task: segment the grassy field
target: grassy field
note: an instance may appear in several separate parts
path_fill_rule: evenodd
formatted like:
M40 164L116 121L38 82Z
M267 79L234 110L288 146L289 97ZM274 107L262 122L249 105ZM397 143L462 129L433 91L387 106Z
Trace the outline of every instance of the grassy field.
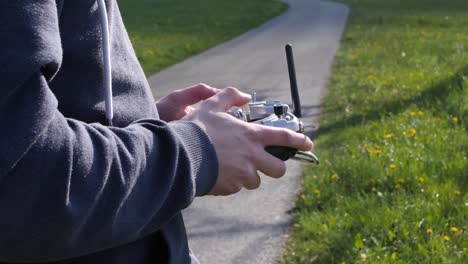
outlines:
M323 161L320 166L306 169L301 196L297 200L290 242L283 258L284 263L468 263L468 29L468 0L341 0L353 10L335 64L334 70L322 111L321 124L316 142L316 152Z
M278 1L272 0L200 0L196 1L176 0L120 0L119 4L122 15L138 57L147 75L151 74L215 45L223 42L262 23L285 10L286 6Z

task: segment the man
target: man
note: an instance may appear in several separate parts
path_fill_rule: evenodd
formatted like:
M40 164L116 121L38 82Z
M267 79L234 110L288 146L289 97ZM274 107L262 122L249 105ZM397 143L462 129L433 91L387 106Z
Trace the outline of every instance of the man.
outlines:
M116 0L106 1L109 20L113 74L114 118L112 127L105 126L102 53L103 55L101 24L96 0L0 0L0 119L2 126L0 133L0 263L30 262L81 263L197 263L189 251L181 211L189 205L195 196L233 194L243 188L254 189L261 183L257 171L261 171L272 177L281 177L285 172L285 164L263 150L266 145L280 145L305 150L312 149L312 142L304 136L287 130L244 123L225 113L230 107L244 105L251 97L233 88L218 89L202 84L176 91L154 103L148 84L135 56L120 16ZM190 106L202 101L197 110Z

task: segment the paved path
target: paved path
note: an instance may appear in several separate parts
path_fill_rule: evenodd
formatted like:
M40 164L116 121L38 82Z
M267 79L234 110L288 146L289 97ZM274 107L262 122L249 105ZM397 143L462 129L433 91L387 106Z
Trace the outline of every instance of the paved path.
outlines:
M289 81L284 50L285 43L291 43L293 47L304 118L307 132L311 132L316 125L319 108L335 53L339 46L339 40L347 18L348 10L344 5L314 0L284 0L290 7L286 13L243 35L163 71L149 78L156 99L172 90L201 82L218 87L234 86L246 92L256 92L259 99L275 99L290 103ZM245 191L230 197L199 197L184 213L191 249L203 264L236 263L274 263L278 260L287 237L290 217L288 213L298 192L302 165L296 161L288 161L287 173L283 178L274 180L263 175L261 187L255 191Z

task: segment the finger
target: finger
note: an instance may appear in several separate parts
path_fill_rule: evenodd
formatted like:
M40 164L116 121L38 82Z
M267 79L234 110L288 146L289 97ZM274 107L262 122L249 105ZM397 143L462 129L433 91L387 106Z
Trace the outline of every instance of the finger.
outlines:
M244 183L244 187L249 190L253 190L258 188L260 186L261 180L259 174L255 171L252 175L248 177L248 178Z
M237 88L229 87L220 91L220 92L204 101L200 107L201 108L205 108L214 111L219 111L224 112L228 110L234 106L241 106L245 104L250 101L251 97L249 94L243 93L236 89Z
M254 164L256 165L258 170L271 177L276 178L282 177L285 174L286 170L286 166L284 162L262 149L262 152L255 156Z
M182 89L174 91L172 95L175 104L179 105L183 105L187 106L195 104L201 101L211 97L222 90L207 85L202 83L196 85Z
M260 125L256 125L260 127L258 127L258 133L256 133L257 139L264 146L284 146L294 148L299 150L308 151L313 148L313 142L305 135L301 133L295 132L291 130L283 128L279 128Z

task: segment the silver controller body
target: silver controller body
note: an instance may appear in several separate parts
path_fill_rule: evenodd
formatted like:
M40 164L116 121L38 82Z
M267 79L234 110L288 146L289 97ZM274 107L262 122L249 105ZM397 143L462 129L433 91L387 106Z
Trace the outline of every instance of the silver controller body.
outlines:
M289 105L278 101L271 100L255 102L255 100L242 108L231 109L228 113L238 119L246 122L281 128L286 128L299 133L304 133L304 125L291 111ZM310 151L300 151L288 147L276 146L267 146L266 150L273 155L283 160L286 160L290 158L318 165L319 162L316 156Z

